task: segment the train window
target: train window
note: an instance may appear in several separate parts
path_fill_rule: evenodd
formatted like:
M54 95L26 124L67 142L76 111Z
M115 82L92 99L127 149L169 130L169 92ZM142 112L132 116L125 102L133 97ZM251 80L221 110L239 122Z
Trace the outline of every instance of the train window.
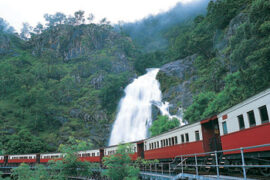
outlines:
M196 141L199 141L200 139L199 131L195 131L195 137Z
M247 111L249 123L250 127L255 126L256 126L256 122L254 112L253 110L248 112Z
M181 138L181 142L184 143L185 142L184 139L184 135L182 133Z
M259 107L260 114L262 123L269 122L268 112L267 109L266 105Z
M92 156L95 157L95 153L92 153Z
M171 138L169 138L169 146L171 146L172 145Z
M178 144L177 136L174 137L175 141L175 144Z
M159 148L159 141L157 141L157 148Z
M189 137L188 133L185 134L186 140L186 142L189 142Z
M228 133L226 120L225 122L222 122L223 131L224 135Z
M171 138L172 144L173 147L175 143L174 141L174 138Z
M168 139L166 139L166 146L168 146Z
M243 129L245 129L245 127L243 115L236 116L238 117L239 126L240 130Z
M156 142L154 142L154 147L156 150L157 145L156 147Z

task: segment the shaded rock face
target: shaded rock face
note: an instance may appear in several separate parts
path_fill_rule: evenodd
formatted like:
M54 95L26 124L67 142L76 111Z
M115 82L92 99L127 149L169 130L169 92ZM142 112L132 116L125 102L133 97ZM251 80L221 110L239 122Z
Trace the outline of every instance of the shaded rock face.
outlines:
M193 63L197 56L193 55L164 65L160 68L160 72L159 73L158 78L160 82L163 95L163 101L168 101L171 105L170 109L170 113L175 114L177 113L179 107L186 108L192 103L192 93L190 87L191 83L193 82L195 78L193 74L195 70ZM165 84L170 81L171 78L173 82L173 85Z
M186 79L186 78L191 76L193 73L194 69L192 64L194 61L196 57L196 55L192 55L187 57L186 58L171 62L162 66L160 69L160 71L165 73L165 74L169 76L173 76L178 78L182 80Z
M216 33L214 37L213 44L213 48L218 51L216 51L218 55L217 57L220 59L220 63L224 65L222 66L226 66L226 64L228 64L228 68L230 72L235 72L239 69L233 62L225 63L225 58L230 60L229 53L226 53L226 49L228 46L233 35L234 36L235 35L238 28L246 22L247 22L248 18L248 14L246 13L240 13L230 21L229 25L227 30L223 32L220 30L216 30Z
M11 52L12 51L11 48L11 42L8 36L3 33L0 33L0 55L4 55Z
M109 26L103 25L90 24L90 25L71 26L67 25L59 25L53 28L46 31L39 36L33 38L30 43L33 48L33 54L39 56L41 55L48 49L55 51L57 57L62 59L65 62L72 61L70 60L81 58L85 58L93 53L93 51L98 50L114 45L118 39L122 37L117 33L111 30Z
M110 129L111 127L109 123L109 119L104 111L100 110L97 110L92 113L94 114L90 114L86 112L85 112L81 109L73 108L75 109L71 109L69 115L73 118L79 118L83 124L83 125L89 132L89 137L86 139L91 139L95 147L102 147L107 144L107 140L110 135Z

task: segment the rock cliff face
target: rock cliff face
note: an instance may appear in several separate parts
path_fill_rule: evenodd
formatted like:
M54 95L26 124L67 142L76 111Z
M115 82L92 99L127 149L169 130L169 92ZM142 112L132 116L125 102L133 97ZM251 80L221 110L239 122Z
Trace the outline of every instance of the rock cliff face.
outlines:
M171 113L176 114L177 111L179 107L186 108L192 103L192 93L190 87L191 84L195 78L193 75L195 70L193 63L197 55L193 55L173 62L171 62L162 66L158 75L158 78L161 85L161 89L163 94L163 101L169 101L172 106L170 108Z

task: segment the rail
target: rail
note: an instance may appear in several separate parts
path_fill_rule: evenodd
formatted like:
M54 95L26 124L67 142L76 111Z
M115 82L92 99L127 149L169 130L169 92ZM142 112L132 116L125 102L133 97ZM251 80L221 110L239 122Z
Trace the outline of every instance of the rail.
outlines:
M247 180L247 168L270 168L270 162L270 161L264 161L269 163L269 164L257 165L259 164L250 165L246 164L245 161L245 150L255 149L260 148L266 147L270 147L270 144L265 144L261 145L245 147L244 147L233 149L216 151L200 153L190 154L180 155L175 157L173 161L169 163L158 163L154 164L154 167L152 168L153 165L149 165L149 168L145 167L148 165L144 165L146 166L140 169L143 171L158 172L162 174L166 173L170 175L172 175L173 174L176 167L173 167L174 163L177 162L177 159L180 159L180 163L175 166L181 166L181 172L183 175L184 171L184 167L195 167L196 173L196 177L199 177L199 168L202 167L212 167L216 168L216 172L217 178L218 180L220 177L220 168L242 168L243 176L244 180ZM231 165L220 164L219 162L218 155L221 154L229 152L234 152L236 151L235 155L236 154L240 154L241 156L241 164ZM198 157L205 156L205 155L209 155L213 157L214 159L215 164L214 165L208 164L199 164L198 161ZM186 160L190 158L194 158L195 164L186 164ZM166 167L168 168L163 168Z

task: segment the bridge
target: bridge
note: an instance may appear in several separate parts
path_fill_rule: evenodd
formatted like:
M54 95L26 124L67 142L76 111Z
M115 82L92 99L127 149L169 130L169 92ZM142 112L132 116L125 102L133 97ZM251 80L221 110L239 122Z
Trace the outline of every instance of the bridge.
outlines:
M269 179L270 175L270 160L264 160L262 164L250 164L246 163L246 158L245 153L252 149L261 148L268 146L270 146L269 144L255 146L242 148L227 150L202 153L183 155L177 157L171 162L164 162L151 164L139 165L141 179L160 180L194 179L203 180L240 180L263 179ZM240 152L240 160L238 164L227 164L223 161L223 157L218 155L233 151ZM247 171L251 169L255 169L265 176L258 176L258 175L247 178ZM12 169L17 167L0 167L0 171L5 175L10 175ZM231 168L239 170L238 174L230 174L228 177L228 173L223 173L226 168L228 169ZM206 162L200 162L198 158L203 156L206 157L210 157L211 160ZM100 168L92 170L95 172L100 172L104 170ZM74 177L75 179L80 177ZM235 177L230 176L234 175Z

